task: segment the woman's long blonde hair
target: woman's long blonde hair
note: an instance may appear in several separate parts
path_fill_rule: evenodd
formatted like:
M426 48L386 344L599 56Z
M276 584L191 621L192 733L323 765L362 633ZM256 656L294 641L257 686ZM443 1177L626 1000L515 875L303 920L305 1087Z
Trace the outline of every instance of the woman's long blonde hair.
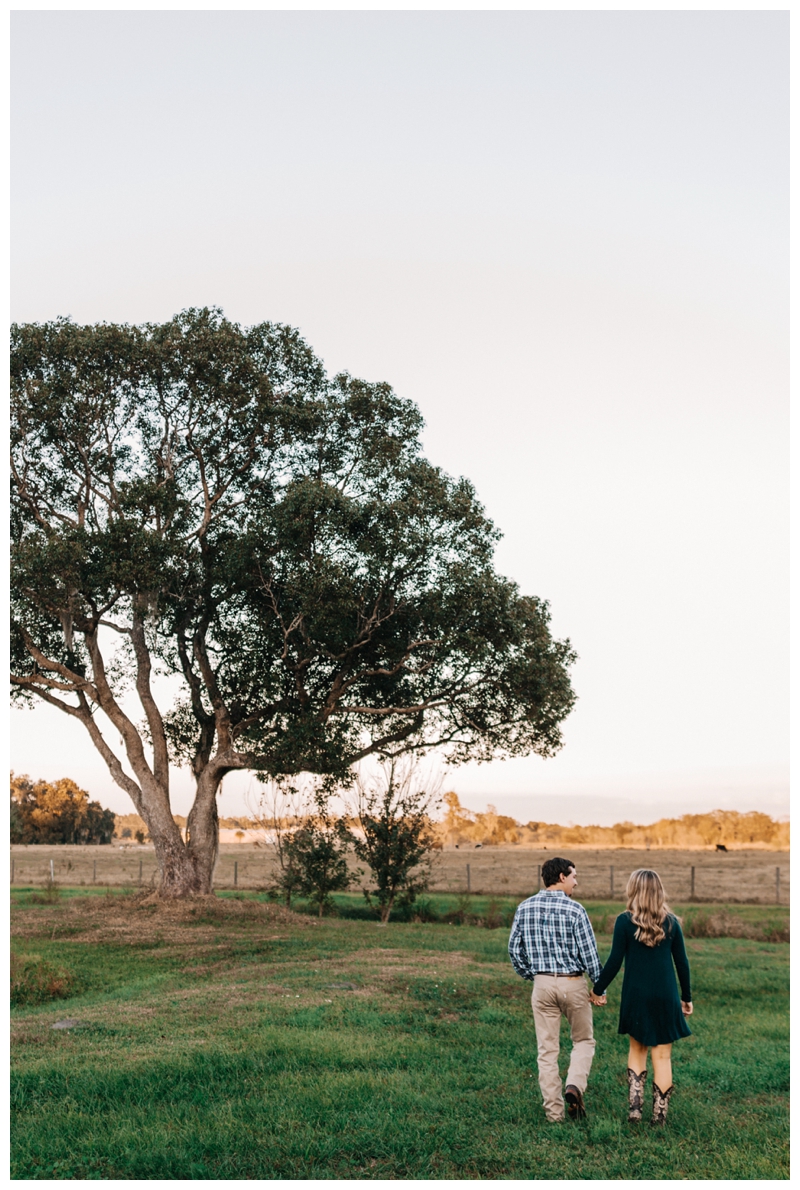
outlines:
M635 934L636 939L649 947L656 947L665 937L664 923L669 918L677 919L667 903L663 886L660 878L656 872L648 869L640 869L631 873L626 890L628 911L632 921L637 927Z

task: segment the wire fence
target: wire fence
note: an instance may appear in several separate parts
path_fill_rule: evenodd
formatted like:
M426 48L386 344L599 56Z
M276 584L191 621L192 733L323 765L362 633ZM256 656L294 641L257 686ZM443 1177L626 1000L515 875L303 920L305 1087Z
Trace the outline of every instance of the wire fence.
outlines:
M670 900L676 902L789 904L790 872L787 853L737 852L722 856L712 852L617 852L575 858L578 880L577 899L623 901L629 872L639 867L654 867L662 877ZM30 846L11 848L11 885L44 885L51 881L67 886L158 887L158 868L152 847L133 848L101 847L51 847ZM522 849L488 848L467 860L462 850L435 854L429 886L431 892L495 895L523 899L542 887L542 865L547 856ZM274 886L279 870L274 848L249 848L233 846L220 852L214 876L216 889L262 889ZM354 887L370 883L364 877Z

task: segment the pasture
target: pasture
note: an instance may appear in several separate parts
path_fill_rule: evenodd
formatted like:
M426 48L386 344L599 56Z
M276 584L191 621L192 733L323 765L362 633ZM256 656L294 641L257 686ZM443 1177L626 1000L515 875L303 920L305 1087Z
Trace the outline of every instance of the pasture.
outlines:
M616 1032L620 979L610 986L609 1007L595 1012L598 1045L583 1124L546 1125L538 1091L528 985L516 977L506 956L507 930L455 924L390 923L290 913L257 894L233 891L180 906L155 903L142 893L66 888L59 893L12 889L13 946L17 955L40 960L67 976L68 999L23 1004L12 1011L12 1177L37 1179L474 1178L771 1179L788 1177L788 946L762 939L788 918L787 909L728 906L727 915L747 922L753 937L688 937L696 1007L691 1038L675 1046L675 1093L666 1130L632 1130L625 1120L625 1041ZM607 901L586 905L598 930L620 906ZM610 937L599 935L601 958L608 954Z
M660 872L670 898L677 902L789 904L790 874L788 851L740 850L722 853L711 850L626 849L606 850L572 846L548 851L511 846L494 846L477 849L449 847L434 854L430 887L433 892L459 892L469 890L475 893L512 896L519 900L536 891L539 866L552 854L565 854L576 862L579 878L579 895L583 900L621 897L631 870L651 866ZM49 877L51 860L55 881L69 885L154 886L157 872L153 846L15 845L11 847L14 885L43 884ZM272 845L221 844L214 885L221 889L262 889L272 884L277 873L277 858Z

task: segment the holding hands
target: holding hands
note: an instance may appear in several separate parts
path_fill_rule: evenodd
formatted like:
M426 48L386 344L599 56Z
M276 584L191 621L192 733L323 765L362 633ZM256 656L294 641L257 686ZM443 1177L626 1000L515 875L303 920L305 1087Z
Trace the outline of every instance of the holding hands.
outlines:
M607 1002L607 998L605 994L599 996L590 990L589 993L589 998L591 1003L596 1006L604 1006Z

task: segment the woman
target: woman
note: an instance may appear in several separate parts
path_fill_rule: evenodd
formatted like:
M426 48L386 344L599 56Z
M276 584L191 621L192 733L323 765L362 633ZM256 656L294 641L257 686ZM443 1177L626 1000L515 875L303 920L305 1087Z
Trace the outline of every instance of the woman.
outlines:
M611 953L592 992L600 997L625 963L618 1032L630 1036L627 1073L629 1090L629 1122L641 1122L648 1047L651 1051L653 1065L653 1124L665 1124L669 1099L673 1091L671 1060L672 1042L691 1033L684 1019L693 1012L689 967L679 920L666 903L664 889L658 873L642 868L632 873L627 886L627 910L616 918ZM676 986L673 962L680 982L681 997Z

